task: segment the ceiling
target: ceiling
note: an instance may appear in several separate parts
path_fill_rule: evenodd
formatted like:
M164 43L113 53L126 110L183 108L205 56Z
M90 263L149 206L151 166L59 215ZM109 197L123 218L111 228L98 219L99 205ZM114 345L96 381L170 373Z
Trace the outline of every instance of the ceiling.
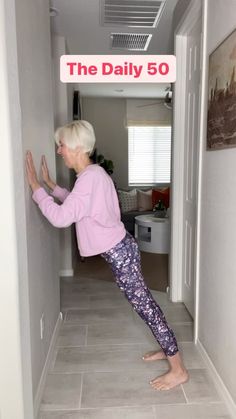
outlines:
M115 54L139 54L140 56L144 54L155 55L173 54L173 31L172 26L173 12L178 0L165 0L163 8L156 27L133 27L113 25L114 26L106 26L102 25L103 5L104 0L50 0L51 7L56 8L56 16L51 17L51 26L53 32L64 37L68 47L68 53L76 55L83 54L87 55L92 54L104 54L108 55ZM119 83L80 83L79 89L82 96L90 96L142 98L164 98L166 94L166 89L169 85L162 83L127 83L123 84ZM118 33L152 34L151 40L146 51L112 50L110 36L112 32ZM140 1L150 4L154 0L117 0L117 3L121 3L125 4L127 1L132 4L137 3ZM106 0L106 1L114 3L114 0Z

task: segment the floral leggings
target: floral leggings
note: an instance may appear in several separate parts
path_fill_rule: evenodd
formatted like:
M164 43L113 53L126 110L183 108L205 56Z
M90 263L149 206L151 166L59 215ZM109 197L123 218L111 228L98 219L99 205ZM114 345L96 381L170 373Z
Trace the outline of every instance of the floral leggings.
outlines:
M161 309L154 299L150 291L144 281L141 270L141 263L140 254L137 243L133 237L128 232L123 240L107 252L101 254L102 257L110 264L117 283L121 291L124 291L126 297L133 307L134 309L149 327L164 352L166 356L174 356L178 351L178 346L173 332L168 325Z

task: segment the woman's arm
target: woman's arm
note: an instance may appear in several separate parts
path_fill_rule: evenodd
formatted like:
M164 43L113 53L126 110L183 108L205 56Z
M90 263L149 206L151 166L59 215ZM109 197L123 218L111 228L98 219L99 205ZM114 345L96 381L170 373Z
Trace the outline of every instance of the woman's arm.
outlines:
M26 156L26 170L28 182L33 192L34 192L38 189L42 187L41 186L38 180L34 164L32 155L30 151L27 151Z
M58 227L67 227L76 222L88 214L90 199L90 194L87 181L76 184L71 193L65 190L64 195L67 195L62 205L58 205L54 200L41 186L38 180L31 152L29 150L26 155L26 169L28 181L33 193L33 199L38 205L43 214L53 226ZM59 190L64 191L56 185L54 191Z
M73 223L78 222L82 218L88 214L89 203L90 201L90 196L87 192L83 194L78 191L72 191L61 205L56 204L53 199L42 187L34 192L32 196L34 200L38 205L40 209L43 214L53 226L61 228L70 226Z
M51 179L48 168L45 156L43 154L42 158L41 167L42 177L45 184L51 189L52 193L53 196L58 199L62 202L66 199L70 192L66 189L59 186Z
M43 154L41 164L42 177L45 184L52 190L54 190L56 186L56 183L52 181L50 177L48 168L45 156Z

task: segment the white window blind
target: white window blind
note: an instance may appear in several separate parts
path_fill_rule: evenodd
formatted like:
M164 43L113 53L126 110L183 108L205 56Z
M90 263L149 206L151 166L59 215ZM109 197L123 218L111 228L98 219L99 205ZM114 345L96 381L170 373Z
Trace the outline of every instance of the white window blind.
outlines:
M140 185L162 183L170 183L171 147L171 126L128 126L128 139L129 169L129 185Z

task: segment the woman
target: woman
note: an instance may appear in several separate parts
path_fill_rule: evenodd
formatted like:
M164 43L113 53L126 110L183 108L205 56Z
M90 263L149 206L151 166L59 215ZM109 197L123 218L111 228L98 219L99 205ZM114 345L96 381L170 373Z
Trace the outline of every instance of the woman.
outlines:
M92 163L89 157L93 150L95 143L95 137L93 127L86 121L76 121L58 129L55 134L55 140L58 146L58 154L62 156L67 167L76 171L77 179L71 192L61 188L52 181L49 175L45 157L42 160L42 174L44 182L52 191L52 197L41 187L37 177L31 152L27 152L26 161L26 168L28 180L33 192L33 198L48 221L56 227L67 227L75 222L78 244L81 256L90 256L100 254L110 264L118 286L125 293L126 297L133 307L150 328L153 334L161 347L161 351L148 353L142 358L147 361L167 359L170 367L169 371L165 374L152 380L150 384L157 390L168 390L188 380L188 374L181 359L173 331L170 329L160 308L155 301L145 283L141 272L140 255L136 241L130 234L126 232L123 224L120 219L120 210L117 195L112 180L100 166ZM62 202L61 206L55 203L53 197L58 199Z

